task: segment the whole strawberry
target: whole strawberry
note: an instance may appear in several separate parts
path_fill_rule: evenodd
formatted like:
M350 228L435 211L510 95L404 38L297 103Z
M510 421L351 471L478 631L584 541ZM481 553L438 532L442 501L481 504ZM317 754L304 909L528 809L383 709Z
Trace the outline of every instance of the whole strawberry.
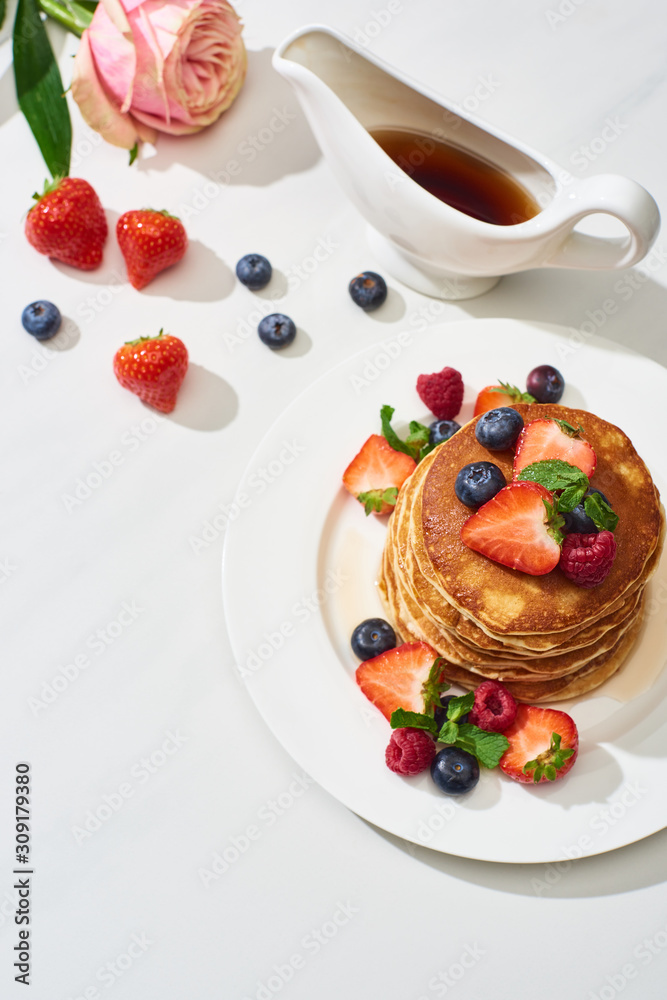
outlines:
M88 182L80 178L57 178L46 184L43 193L33 195L37 202L29 211L26 219L25 230L28 241L39 252L82 270L93 270L101 264L103 248L108 232L106 217L97 194Z
M157 211L149 209L127 211L118 220L116 228L117 239L126 264L129 281L135 289L139 290L145 287L157 274L181 260L186 252L188 241L184 227L180 220L165 211Z
M114 360L114 372L121 385L137 395L143 401L161 412L168 413L174 410L178 392L188 368L188 352L182 340L170 335L164 336L162 329L157 337L145 337L124 344L116 353Z

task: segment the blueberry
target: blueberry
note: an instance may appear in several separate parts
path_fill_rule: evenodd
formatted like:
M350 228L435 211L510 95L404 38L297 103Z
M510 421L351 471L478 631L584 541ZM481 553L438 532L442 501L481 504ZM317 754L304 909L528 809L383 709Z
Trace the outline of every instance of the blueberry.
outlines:
M605 502L611 506L605 495L599 490L592 488L587 491L582 502L571 511L562 515L564 519L564 531L566 534L579 533L585 534L598 533L599 530L591 518L586 514L584 506L585 498L594 493L599 494Z
M507 483L501 470L495 464L485 461L481 461L468 464L460 469L455 482L455 492L458 499L465 505L469 507L478 507L484 504L494 497Z
M445 441L452 437L460 428L460 424L453 420L438 420L429 425L429 444L436 445Z
M524 426L523 418L514 407L501 407L484 412L478 420L475 429L475 435L478 443L489 450L496 451L504 451L513 445Z
M528 393L534 396L538 403L558 403L562 396L565 386L565 381L561 373L551 365L541 365L532 370L528 375L526 385Z
M21 319L25 330L39 340L48 340L56 334L61 324L61 314L57 307L51 302L44 300L37 300L24 308Z
M440 699L441 707L436 708L434 714L434 719L440 729L447 720L447 708L451 699L457 696L453 695L442 695ZM467 723L469 720L469 713L467 713L457 720L457 724Z
M240 282L252 290L258 290L266 286L272 278L272 267L267 258L259 254L250 253L240 259L236 265L236 274Z
M258 334L263 343L274 350L282 349L292 343L296 335L296 326L291 318L281 313L275 313L264 317L260 322L258 328Z
M383 304L387 296L387 286L383 278L377 273L370 271L365 271L354 277L349 283L349 293L356 304L366 311L374 310Z
M383 653L395 647L397 641L395 632L389 623L379 618L372 618L363 621L355 628L351 638L352 650L358 658L364 661Z
M442 749L434 757L430 768L432 778L441 791L453 795L463 794L471 790L477 783L479 779L479 763L473 755L456 747L449 746Z

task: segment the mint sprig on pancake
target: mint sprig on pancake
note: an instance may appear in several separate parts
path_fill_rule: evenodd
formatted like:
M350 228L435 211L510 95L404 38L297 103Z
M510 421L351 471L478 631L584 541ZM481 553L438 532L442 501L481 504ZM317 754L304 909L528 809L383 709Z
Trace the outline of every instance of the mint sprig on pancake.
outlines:
M618 522L618 516L599 493L586 494L590 487L590 480L579 468L561 459L549 459L535 462L523 468L518 476L519 480L535 482L539 483L553 493L560 491L555 504L557 513L569 513L583 501L585 511L599 530L607 530L614 531Z

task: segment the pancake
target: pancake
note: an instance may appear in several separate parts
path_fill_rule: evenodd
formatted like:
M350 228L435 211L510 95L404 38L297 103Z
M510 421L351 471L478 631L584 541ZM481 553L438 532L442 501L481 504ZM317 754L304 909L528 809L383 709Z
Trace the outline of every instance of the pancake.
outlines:
M466 687L475 687L483 678L501 680L519 700L534 702L566 699L591 690L620 668L635 641L643 611L644 589L661 556L665 524L664 511L648 470L624 432L592 414L559 406L516 404L526 423L537 417L553 417L581 425L599 460L591 484L602 489L619 515L616 559L607 580L594 589L579 588L557 569L538 578L509 569L465 547L460 540L460 528L472 512L457 500L453 484L460 467L474 460L493 460L511 482L513 452L492 453L480 447L474 436L475 419L427 456L403 485L389 523L378 584L387 616L403 641L426 641L446 660L445 677Z
M557 569L543 576L533 577L501 565L468 548L460 540L460 529L471 513L455 496L454 482L461 467L473 461L491 460L501 468L507 480L511 481L513 452L490 453L475 440L476 417L435 452L422 487L422 527L425 550L449 602L467 617L494 634L551 634L582 626L586 621L593 620L616 602L641 575L661 532L660 500L648 470L626 435L617 427L585 411L547 404L516 404L526 423L539 417L555 417L583 427L584 434L597 454L598 463L590 484L601 487L619 517L616 539L619 552L608 578L596 588L587 589L576 586Z

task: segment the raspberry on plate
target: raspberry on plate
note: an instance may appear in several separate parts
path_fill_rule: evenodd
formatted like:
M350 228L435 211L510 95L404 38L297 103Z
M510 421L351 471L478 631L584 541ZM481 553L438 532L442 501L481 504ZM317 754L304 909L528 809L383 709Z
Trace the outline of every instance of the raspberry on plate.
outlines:
M450 367L446 367L436 373L419 375L417 381L417 393L422 401L438 420L451 420L459 413L463 401L464 389L461 373Z
M396 773L404 775L415 775L427 769L430 765L436 753L436 745L433 739L423 730L405 727L393 731L385 753L385 759L388 767Z
M480 684L475 691L475 701L469 717L469 722L486 731L493 732L503 732L513 724L517 711L517 704L513 696L505 686L498 681L488 680Z
M561 551L559 566L565 576L580 587L591 588L597 586L605 580L611 570L616 552L616 541L612 532L605 530L598 533L584 534L573 533L565 536Z

